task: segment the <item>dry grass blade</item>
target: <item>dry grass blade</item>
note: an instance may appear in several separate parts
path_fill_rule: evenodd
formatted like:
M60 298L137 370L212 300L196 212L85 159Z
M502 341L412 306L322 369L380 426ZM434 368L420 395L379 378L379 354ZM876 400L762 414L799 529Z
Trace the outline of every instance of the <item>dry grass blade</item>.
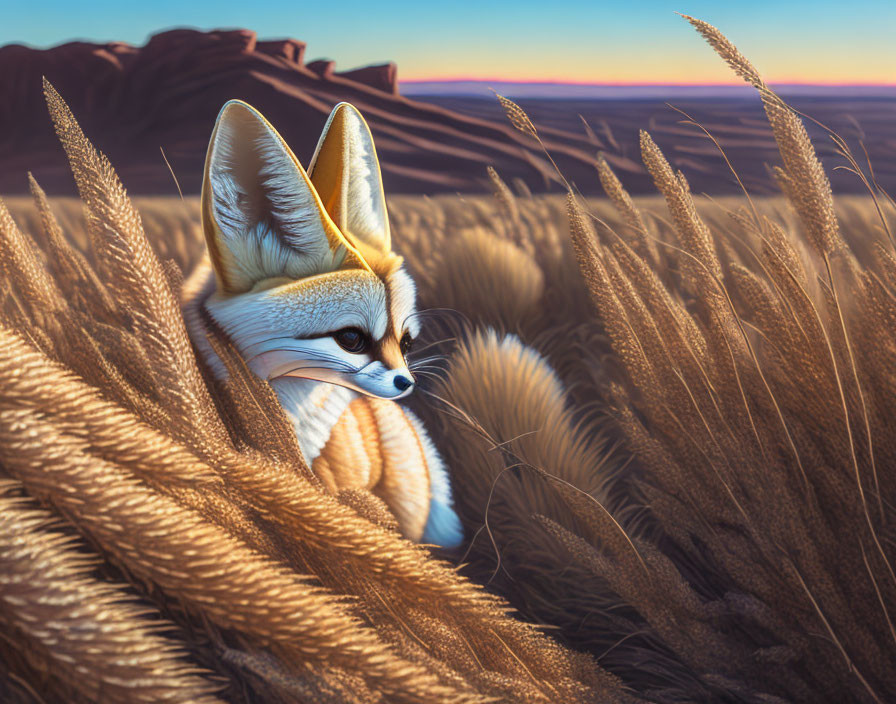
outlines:
M99 300L95 301L103 306L101 310L111 313L116 307L112 299L81 252L70 242L66 240L61 227L52 210L46 195L33 176L29 172L29 187L40 214L42 226L48 241L47 263L50 270L57 278L80 283L79 288L86 288L89 293L84 294Z
M68 107L52 86L45 80L44 91L57 133L66 151L82 198L87 208L94 250L105 271L105 277L111 293L121 299L127 299L134 326L142 338L150 358L156 360L160 378L158 386L169 402L182 413L194 418L194 437L206 435L210 440L220 438L224 430L214 420L211 403L197 367L180 311L180 302L171 290L163 268L145 238L140 216L132 204L107 159L88 142Z
M70 698L73 689L80 698L120 703L193 701L209 704L220 700L212 694L217 688L202 670L183 657L187 644L162 634L173 629L150 606L137 600L122 587L101 581L91 572L99 556L88 557L76 541L59 531L59 519L16 496L22 486L8 480L0 482L0 623L19 636L18 648L58 683L57 697Z
M575 201L569 207L572 247L627 377L615 396L622 425L645 466L645 490L654 498L659 521L680 548L701 564L715 586L756 596L776 613L774 619L762 619L766 637L776 638L813 673L808 680L794 669L777 670L773 679L746 664L730 669L741 645L711 629L703 632L674 598L667 599L676 626L671 630L656 618L657 599L627 582L615 585L676 651L705 671L704 684L760 694L805 699L808 691L879 701L894 689L894 662L882 649L893 640L889 627L896 591L891 543L881 542L892 519L893 482L885 489L879 468L882 442L893 452L881 411L895 406L888 378L893 372L891 335L872 323L863 266L843 240L829 183L799 118L765 86L755 69L714 27L687 17L736 72L759 89L785 165L778 176L824 269L807 269L779 226L759 216L735 219L748 236L731 235L736 247L712 235L692 200L683 174L675 174L651 139L642 133L642 156L672 216L685 258L683 281L663 280L670 290L694 291L698 300L691 315L706 337L705 357L689 356L668 319L669 305L655 292L656 278L642 273L637 257L611 236L598 241ZM826 632L828 640L824 655L810 656L805 632ZM884 353L887 368L864 361L879 356L868 348L863 358L854 347L859 337ZM573 548L577 562L585 561L586 547L574 534L554 532ZM620 563L590 556L602 576ZM866 495L885 501L869 514ZM604 536L589 535L590 542L603 548ZM763 257L751 254L751 242L762 246ZM719 660L707 653L735 648ZM850 605L866 603L862 617ZM689 570L685 562L678 560L674 570Z
M518 130L533 137L538 137L537 131L533 123L523 109L513 101L501 95L496 93L497 98L511 124Z
M712 238L706 225L697 212L687 184L680 172L676 175L658 147L648 133L641 131L641 146L642 158L658 189L665 197L668 209L673 217L683 245L715 278L721 278L721 269Z
M0 267L24 303L33 310L52 312L60 307L60 296L58 290L44 268L33 243L22 234L4 203L0 200Z
M608 164L604 155L600 154L597 161L597 168L602 187L607 195L613 202L634 236L632 245L636 252L643 257L656 257L648 238L648 230L641 214L633 202L631 197Z
M82 444L59 433L33 413L0 410L0 436L3 446L0 462L30 490L76 518L77 524L132 573L177 597L187 608L204 614L220 627L238 629L261 644L273 644L296 657L340 663L359 672L398 701L425 702L436 696L455 702L474 700L439 684L423 669L389 655L389 648L371 632L366 630L329 594L254 553L196 515L143 488L114 466L86 455ZM132 539L125 544L116 537L123 529ZM55 487L62 485L69 490L61 495Z
M759 90L766 89L766 84L757 70L718 29L704 21L682 14L681 17L688 21L739 76Z
M787 193L805 226L810 240L819 252L829 254L843 248L829 181L819 161L803 124L793 110L768 88L756 70L716 28L702 21L683 15L736 73L759 91L785 166L791 187Z
M519 209L515 197L510 189L507 185L500 177L497 172L493 167L489 166L487 172L497 200L505 210L508 218L512 224L518 225L519 221Z

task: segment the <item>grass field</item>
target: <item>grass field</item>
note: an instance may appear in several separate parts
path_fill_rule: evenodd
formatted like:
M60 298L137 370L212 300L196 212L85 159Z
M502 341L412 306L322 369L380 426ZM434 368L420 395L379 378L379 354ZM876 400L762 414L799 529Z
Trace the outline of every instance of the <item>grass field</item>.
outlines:
M211 384L196 362L180 318L178 294L183 277L203 254L194 201L134 199L133 206L51 89L49 105L84 201L10 200L0 214L0 258L4 274L0 353L0 610L3 699L91 701L292 701L885 702L896 698L896 437L896 266L893 203L870 183L869 196L834 199L798 117L769 92L750 64L711 27L693 23L729 64L760 91L784 166L775 172L784 197L709 199L694 195L645 132L640 153L660 196L633 200L604 161L594 164L608 200L531 196L493 175L494 196L392 199L393 241L417 280L424 323L422 387L413 399L446 459L468 541L457 554L435 554L398 537L382 504L362 491L332 497L319 489L268 386L249 373L225 338L213 340L232 374L228 384ZM512 123L537 140L537 127L511 103L505 105Z
M455 496L470 539L464 549L465 574L504 596L530 621L555 627L551 633L573 647L588 651L636 692L655 700L727 698L734 687L793 696L809 686L840 684L844 696L856 686L842 656L831 639L800 636L837 617L836 605L822 618L811 606L817 590L855 587L856 569L875 558L862 546L857 567L815 555L799 588L780 573L783 545L758 543L763 532L829 549L841 557L857 533L840 531L856 491L841 409L836 402L833 367L811 369L816 349L833 323L817 259L801 234L799 219L784 197L754 199L755 217L780 225L781 241L772 244L757 232L745 198L697 199L697 213L710 232L740 329L726 329L725 355L740 355L729 369L712 352L717 339L664 198L637 198L632 203L642 220L636 226L607 199L583 201L608 252L618 251L621 261L605 280L622 286L624 258L638 251L657 278L649 284L647 269L627 274L656 289L615 297L646 319L624 321L644 351L667 358L645 379L632 371L614 331L593 307L572 247L566 197L515 194L498 182L499 196L391 199L394 241L418 282L427 358L436 350L440 358L425 368L414 408L427 419L454 477ZM162 260L172 259L187 275L204 252L196 199L134 198L149 241ZM875 246L887 241L872 198L851 196L836 201L838 221L859 261L878 268ZM81 200L55 198L51 204L63 231L89 252ZM42 240L40 214L29 198L9 198L6 204L23 230ZM862 414L854 409L850 419L863 488L875 493L869 456L862 457ZM853 357L858 368L893 349L882 330L861 339L875 348L856 348ZM878 482L892 481L884 419L879 417ZM800 471L773 419L780 412L804 462ZM586 494L613 512L610 527L593 515ZM774 278L785 256L801 285ZM800 290L808 298L785 313L785 294ZM882 625L878 603L865 601L870 624ZM674 350L682 331L692 334L690 350ZM592 549L606 542L621 552L599 557ZM572 496L542 472L585 492ZM647 565L657 572L645 583L636 572ZM796 316L817 310L816 327ZM767 662L757 671L756 657L781 658L786 662ZM847 290L840 301L848 312L855 304ZM852 630L859 608L845 614ZM803 487L794 473L814 475ZM617 570L633 582L620 585Z

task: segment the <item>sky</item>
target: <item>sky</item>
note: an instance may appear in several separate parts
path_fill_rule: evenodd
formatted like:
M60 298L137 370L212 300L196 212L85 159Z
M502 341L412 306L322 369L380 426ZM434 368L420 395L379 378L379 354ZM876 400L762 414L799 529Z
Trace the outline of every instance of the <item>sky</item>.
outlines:
M154 0L150 2L46 0L34 5L16 0L0 0L0 45L16 42L43 48L74 39L142 44L150 34L173 26L205 29L243 27L256 31L261 38L293 37L308 43L306 57L335 59L338 71L385 61L396 61L401 81L457 79L643 84L737 83L738 79L675 11L695 16L719 27L772 83L829 83L896 84L896 0L855 0L851 2L789 0L571 0L445 1L419 0L307 3L291 1Z

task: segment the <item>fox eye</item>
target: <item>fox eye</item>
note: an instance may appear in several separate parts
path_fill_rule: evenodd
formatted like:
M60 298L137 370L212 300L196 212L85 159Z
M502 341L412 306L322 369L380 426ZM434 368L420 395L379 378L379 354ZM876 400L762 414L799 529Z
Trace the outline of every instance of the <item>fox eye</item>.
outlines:
M400 341L400 349L402 354L406 356L410 351L413 345L413 339L407 331L403 336Z
M334 333L333 336L338 345L348 352L357 354L365 352L370 347L370 339L364 332L357 328L351 327L342 329Z

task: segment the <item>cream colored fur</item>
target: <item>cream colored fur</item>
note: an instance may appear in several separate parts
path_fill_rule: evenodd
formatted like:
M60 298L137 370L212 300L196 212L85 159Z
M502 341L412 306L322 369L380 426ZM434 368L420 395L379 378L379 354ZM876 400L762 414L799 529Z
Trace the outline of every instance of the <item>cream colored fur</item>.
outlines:
M394 402L412 392L413 378L404 356L404 345L418 334L414 283L393 252L378 162L370 133L358 111L344 103L336 107L329 118L307 174L277 132L255 109L233 100L223 108L210 141L202 197L202 212L210 262L186 283L185 315L194 343L217 376L226 373L205 337L209 318L230 337L252 371L270 382L293 425L304 456L331 491L365 488L380 496L395 514L403 532L410 538L442 545L458 545L463 535L452 506L450 483L441 459L418 418Z

